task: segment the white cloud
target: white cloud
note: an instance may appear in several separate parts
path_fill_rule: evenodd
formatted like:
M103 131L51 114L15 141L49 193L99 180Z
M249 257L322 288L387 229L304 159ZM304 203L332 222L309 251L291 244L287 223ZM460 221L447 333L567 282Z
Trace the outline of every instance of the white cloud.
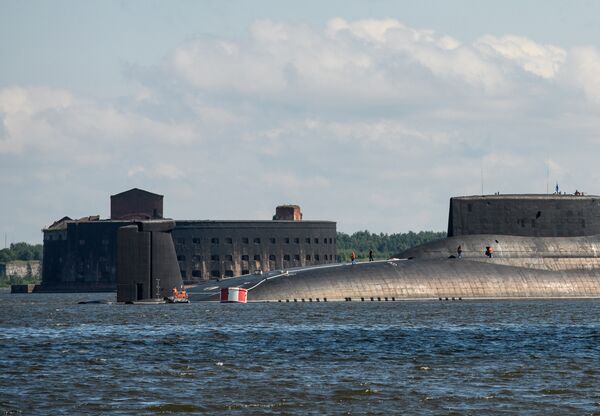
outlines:
M189 125L161 122L132 111L122 111L115 107L76 97L70 92L58 89L34 87L13 87L0 90L0 114L2 118L4 130L0 143L0 154L42 151L48 154L67 158L71 155L88 161L93 159L84 157L86 152L94 152L94 158L98 158L98 151L112 153L111 145L118 145L124 141L162 141L166 143L189 144L195 141L198 137ZM104 149L97 149L101 145Z
M594 47L577 47L568 52L568 59L563 72L563 81L569 86L574 87L582 91L589 100L598 105L600 104L600 53L598 49Z
M542 45L523 37L511 35L500 37L486 35L481 38L475 43L475 47L481 52L483 56L493 57L495 56L503 58L509 62L513 62L525 71L546 79L550 79L555 77L566 59L566 50L552 45Z

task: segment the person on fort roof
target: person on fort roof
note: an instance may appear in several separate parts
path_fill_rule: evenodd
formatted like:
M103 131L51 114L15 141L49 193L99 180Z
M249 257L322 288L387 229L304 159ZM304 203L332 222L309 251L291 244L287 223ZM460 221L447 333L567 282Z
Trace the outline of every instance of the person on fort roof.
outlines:
M352 250L351 255L351 262L352 264L356 264L356 254L354 250Z
M462 248L460 244L457 248L457 256L459 259L462 258Z
M369 253L369 262L371 262L374 260L373 253L373 252L370 248Z

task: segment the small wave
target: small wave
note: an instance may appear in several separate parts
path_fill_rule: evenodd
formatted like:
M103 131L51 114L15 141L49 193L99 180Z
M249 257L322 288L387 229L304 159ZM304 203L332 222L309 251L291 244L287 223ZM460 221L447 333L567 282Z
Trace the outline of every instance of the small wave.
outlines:
M338 389L334 390L332 398L337 401L345 401L359 399L362 397L369 396L373 395L377 393L377 391L370 388L361 388L359 389Z
M572 393L568 390L562 389L542 389L541 392L542 394L547 395L559 395L568 394Z
M168 413L181 413L202 412L204 409L198 406L190 404L174 404L165 404L148 406L143 410L146 410L163 414Z

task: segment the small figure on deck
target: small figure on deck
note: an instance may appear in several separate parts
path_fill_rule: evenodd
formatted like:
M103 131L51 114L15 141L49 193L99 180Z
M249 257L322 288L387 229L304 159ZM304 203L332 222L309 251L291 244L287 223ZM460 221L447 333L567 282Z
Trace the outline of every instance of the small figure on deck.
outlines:
M457 256L459 259L462 258L462 248L460 244L457 248Z
M492 247L490 246L486 246L485 255L490 258L494 257L493 256L493 251L494 251Z
M369 253L369 262L371 262L374 260L373 253L373 252L370 248Z
M356 264L356 254L354 250L352 250L351 255L351 262L352 264Z

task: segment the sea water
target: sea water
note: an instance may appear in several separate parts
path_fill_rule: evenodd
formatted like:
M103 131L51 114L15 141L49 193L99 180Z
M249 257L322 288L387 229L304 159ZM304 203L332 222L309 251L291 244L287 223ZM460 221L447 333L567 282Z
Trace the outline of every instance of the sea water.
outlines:
M151 415L156 414L462 414L468 415L493 414L600 414L600 300L438 301L218 304L212 303L161 305L76 304L82 300L102 299L114 302L115 294L34 294L12 295L6 292L0 293L0 415L71 414Z

